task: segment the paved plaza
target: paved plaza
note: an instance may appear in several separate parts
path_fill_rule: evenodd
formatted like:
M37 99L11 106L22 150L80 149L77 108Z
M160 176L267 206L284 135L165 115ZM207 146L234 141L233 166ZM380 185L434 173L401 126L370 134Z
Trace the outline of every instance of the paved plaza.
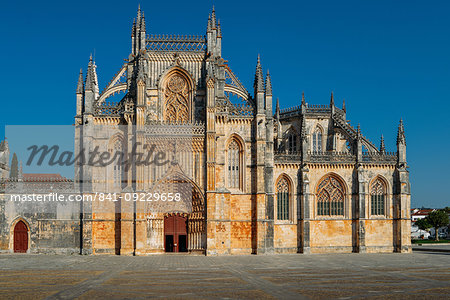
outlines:
M144 257L104 256L10 255L0 255L0 299L16 298L51 299L65 299L69 298L90 299L100 298L117 299L123 298L134 299L146 298L199 299L211 298L216 299L349 299L355 298L392 299L448 299L450 294L450 253L416 252L410 254L356 254L241 256L211 257L188 255L156 255Z

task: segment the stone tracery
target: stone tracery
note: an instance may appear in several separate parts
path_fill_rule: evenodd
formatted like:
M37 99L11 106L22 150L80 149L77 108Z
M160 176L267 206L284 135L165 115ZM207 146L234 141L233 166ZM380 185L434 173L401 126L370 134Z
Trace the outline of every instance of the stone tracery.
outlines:
M317 197L317 205L318 215L343 215L344 201L345 194L344 189L340 181L332 176L328 176L319 183Z
M189 85L187 81L184 77L179 74L174 74L168 79L165 90L165 111L164 120L172 123L176 122L181 123L185 123L189 122L190 118L190 96Z
M385 198L386 190L385 185L381 179L379 178L378 178L372 183L370 191L371 197L371 214L374 215L384 215L385 211Z
M280 220L288 220L289 218L290 194L290 185L286 177L283 176L278 182L277 185L277 219Z

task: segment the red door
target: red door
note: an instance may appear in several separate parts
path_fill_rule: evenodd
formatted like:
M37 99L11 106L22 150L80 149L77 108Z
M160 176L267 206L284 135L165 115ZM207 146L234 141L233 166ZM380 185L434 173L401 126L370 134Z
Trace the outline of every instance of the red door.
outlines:
M14 252L17 253L26 253L28 248L28 229L24 222L20 221L15 225L14 230Z
M187 252L187 238L186 217L178 215L171 215L164 218L165 252Z

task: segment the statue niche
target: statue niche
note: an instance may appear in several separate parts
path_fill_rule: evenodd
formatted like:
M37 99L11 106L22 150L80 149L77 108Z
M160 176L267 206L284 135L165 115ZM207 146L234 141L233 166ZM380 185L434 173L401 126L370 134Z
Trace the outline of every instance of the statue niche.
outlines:
M164 92L165 109L164 114L164 120L170 123L186 123L190 122L191 108L191 91L189 82L186 77L182 74L176 72L168 77L166 81Z

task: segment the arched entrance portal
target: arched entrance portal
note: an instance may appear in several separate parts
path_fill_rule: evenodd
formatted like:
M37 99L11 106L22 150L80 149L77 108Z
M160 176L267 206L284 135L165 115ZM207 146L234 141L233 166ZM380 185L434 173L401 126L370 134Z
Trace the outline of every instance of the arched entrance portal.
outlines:
M26 253L28 249L28 229L26 225L23 221L18 221L14 228L14 252L17 253Z
M168 171L168 175L152 187L151 191L158 191L158 193L180 193L182 201L178 202L163 202L171 206L164 206L162 202L146 202L147 234L147 245L151 248L160 250L164 252L193 252L204 253L206 246L205 199L199 187L191 180L181 173Z
M185 216L178 214L172 214L164 217L164 230L165 252L188 252L187 245L187 219Z

